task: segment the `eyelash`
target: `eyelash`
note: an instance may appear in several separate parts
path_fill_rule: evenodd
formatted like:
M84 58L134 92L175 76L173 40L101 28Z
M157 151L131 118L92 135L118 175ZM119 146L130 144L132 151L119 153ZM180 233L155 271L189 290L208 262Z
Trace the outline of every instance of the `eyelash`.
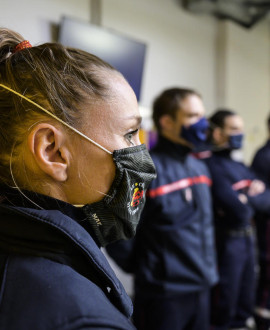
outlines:
M135 130L130 132L125 135L125 139L131 144L133 145L135 144L131 141L134 135L136 135L138 133L139 129L137 129Z

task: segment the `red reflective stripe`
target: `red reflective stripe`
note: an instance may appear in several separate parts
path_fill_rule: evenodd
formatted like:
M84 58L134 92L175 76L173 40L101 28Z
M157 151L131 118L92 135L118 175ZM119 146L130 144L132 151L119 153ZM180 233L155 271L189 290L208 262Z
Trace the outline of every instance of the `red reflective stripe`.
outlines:
M206 185L211 186L212 184L212 180L206 176L202 175L203 176L195 177L191 180L193 180L193 184L208 184Z
M210 158L212 156L212 152L207 150L205 151L204 151L196 153L192 153L192 156L197 159L201 159Z
M245 179L247 180L242 180L237 182L232 185L232 189L236 191L243 189L250 186L252 182L252 180Z
M207 184L209 187L212 183L212 180L207 177L208 176L202 175L201 176L190 178L181 179L181 180L168 184L159 187L154 189L149 189L147 192L147 196L153 198L170 193L174 191L180 190L191 186L197 184Z

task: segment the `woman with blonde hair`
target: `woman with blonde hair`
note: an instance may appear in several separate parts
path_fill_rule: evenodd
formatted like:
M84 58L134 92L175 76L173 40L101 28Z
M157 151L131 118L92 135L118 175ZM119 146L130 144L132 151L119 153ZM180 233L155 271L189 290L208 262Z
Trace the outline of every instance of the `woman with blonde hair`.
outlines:
M129 318L132 312L132 304L101 251L100 247L122 238L126 239L133 236L145 201L145 191L155 175L155 169L145 146L140 144L138 133L141 118L138 109L137 101L133 91L122 75L108 64L93 55L80 50L67 48L55 43L47 43L34 47L16 32L6 29L0 29L0 250L0 329L18 330L25 329L133 329ZM141 197L135 203L131 203L139 188Z

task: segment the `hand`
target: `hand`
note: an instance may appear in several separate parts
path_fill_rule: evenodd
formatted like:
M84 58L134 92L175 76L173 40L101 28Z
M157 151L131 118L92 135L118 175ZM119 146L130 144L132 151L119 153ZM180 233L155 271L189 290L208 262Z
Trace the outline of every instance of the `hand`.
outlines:
M255 196L260 194L264 192L265 190L265 185L262 181L258 180L253 180L248 190L248 195L251 196Z

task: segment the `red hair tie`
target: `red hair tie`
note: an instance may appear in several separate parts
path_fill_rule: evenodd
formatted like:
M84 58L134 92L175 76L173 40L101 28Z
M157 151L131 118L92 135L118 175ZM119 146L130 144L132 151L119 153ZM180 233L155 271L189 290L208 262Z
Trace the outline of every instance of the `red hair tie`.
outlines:
M15 53L22 50L23 49L27 48L31 48L32 46L28 40L25 40L21 42L14 47L13 52L14 53Z

